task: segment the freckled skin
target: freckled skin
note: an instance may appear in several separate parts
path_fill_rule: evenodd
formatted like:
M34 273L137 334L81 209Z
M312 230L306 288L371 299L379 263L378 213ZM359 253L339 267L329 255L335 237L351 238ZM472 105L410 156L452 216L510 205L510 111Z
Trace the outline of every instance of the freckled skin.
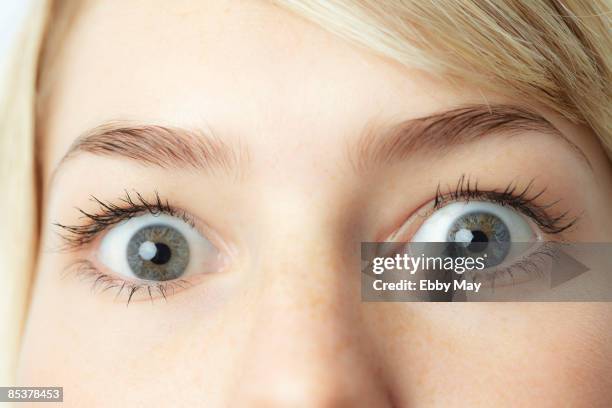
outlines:
M401 163L357 176L347 161L347 143L357 140L368 125L424 115L457 105L483 102L480 90L448 83L382 59L268 3L256 1L109 1L88 6L78 17L60 55L41 142L43 166L43 211L42 246L19 370L19 384L64 386L65 407L128 406L139 407L192 406L417 407L481 406L604 407L612 400L612 305L603 303L488 303L484 304L361 303L358 244L382 235L435 196L437 184L453 184L464 173L478 178L480 188L503 188L511 181L527 182L535 177L551 200L562 199L567 210L585 215L567 240L612 242L612 171L593 133L543 111L587 155L594 168L589 174L561 142L535 135L494 138L442 154L416 155ZM51 222L78 223L77 207L93 210L89 195L116 201L126 189L159 194L198 217L231 247L227 269L198 277L195 284L164 299L135 301L128 306L111 291L93 294L88 285L60 273L78 255L45 250L55 244ZM66 164L51 183L53 168L82 130L116 118L210 128L229 143L249 146L248 168L240 181L191 170L163 169L114 158L85 155ZM498 101L497 95L486 95L487 101Z

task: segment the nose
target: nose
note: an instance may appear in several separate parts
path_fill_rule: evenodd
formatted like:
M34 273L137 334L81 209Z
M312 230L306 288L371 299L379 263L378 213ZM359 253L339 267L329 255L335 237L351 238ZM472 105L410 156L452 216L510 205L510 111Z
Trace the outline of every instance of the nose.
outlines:
M250 312L256 315L244 352L234 398L235 406L266 407L391 407L380 368L360 318L359 265L353 268L332 255L335 251L313 245L293 252L280 255L273 257L274 261L263 264L258 272L265 276L258 288Z

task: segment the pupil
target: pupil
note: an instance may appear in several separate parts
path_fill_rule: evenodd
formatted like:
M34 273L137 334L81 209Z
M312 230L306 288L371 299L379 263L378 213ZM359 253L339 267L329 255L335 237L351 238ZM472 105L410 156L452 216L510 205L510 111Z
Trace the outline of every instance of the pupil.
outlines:
M168 245L161 243L155 243L156 251L155 256L149 261L157 265L162 265L168 263L172 255L171 251Z
M488 236L482 231L478 230L474 230L472 233L472 239L471 243L467 247L470 251L475 252L481 252L485 250L489 241Z

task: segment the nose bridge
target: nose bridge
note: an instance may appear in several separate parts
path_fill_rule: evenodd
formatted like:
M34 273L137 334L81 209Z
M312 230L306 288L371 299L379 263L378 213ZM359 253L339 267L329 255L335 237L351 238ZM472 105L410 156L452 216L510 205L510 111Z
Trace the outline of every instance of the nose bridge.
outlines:
M283 228L277 229L275 236L270 238L264 256L259 257L254 273L259 274L257 307L263 320L260 324L272 324L271 331L282 325L289 330L299 331L310 328L311 333L318 333L319 340L339 341L345 332L358 332L361 325L360 319L359 260L358 254L347 254L349 248L335 232L334 222L321 215L312 214L308 215L311 211L305 211L301 217L294 217L293 221L285 223Z
M340 246L323 237L314 240L314 234L293 243L281 238L257 268L261 276L252 305L252 313L256 315L241 362L241 373L236 396L238 406L280 406L339 407L348 406L386 406L384 392L376 376L376 362L371 359L371 350L360 320L359 275L346 269L339 251Z

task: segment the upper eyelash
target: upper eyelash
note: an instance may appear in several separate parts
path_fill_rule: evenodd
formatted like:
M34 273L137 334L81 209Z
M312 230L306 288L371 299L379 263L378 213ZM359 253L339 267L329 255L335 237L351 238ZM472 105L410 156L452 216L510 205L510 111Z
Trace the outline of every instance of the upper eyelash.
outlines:
M168 200L164 201L160 197L156 191L154 201L147 201L140 193L135 192L136 197L133 198L126 189L124 197L119 199L124 205L118 205L108 201L105 202L91 195L91 200L95 202L99 205L99 213L90 213L78 208L76 209L89 221L85 224L81 225L67 225L59 223L52 224L66 232L60 235L66 244L66 249L74 249L79 248L89 243L95 239L97 235L108 228L121 222L140 215L144 213L150 213L154 215L165 214L172 216L177 216L193 227L194 225L193 221L185 212L180 212L170 205Z
M510 206L532 219L545 233L558 234L574 226L580 217L568 217L570 211L565 211L555 217L547 211L560 202L560 199L546 204L537 204L538 199L546 192L546 187L532 194L534 182L533 178L524 188L520 189L517 182L510 182L504 190L479 190L477 181L472 181L469 176L462 175L457 182L453 190L449 185L447 193L442 193L440 184L438 184L434 204L434 211L440 208L448 202L462 200L467 202L472 199L483 199L504 206Z
M510 182L504 190L479 190L477 180L472 182L471 178L463 175L458 180L454 189L449 186L447 193L442 193L440 184L438 184L433 208L437 210L450 201L482 199L501 205L508 205L528 216L546 233L555 234L561 233L576 224L578 217L568 218L569 211L564 212L557 216L551 216L547 210L557 204L559 200L544 205L535 203L545 192L545 188L532 195L533 179L522 189L518 190L518 183ZM100 212L96 214L87 212L81 209L77 209L89 222L83 225L68 225L56 223L52 224L62 229L67 233L61 235L68 249L79 248L93 241L99 233L116 224L147 212L154 214L167 214L173 216L178 216L189 225L194 226L192 219L185 212L178 212L167 200L163 202L157 191L153 202L148 201L139 193L135 191L135 200L126 189L125 196L119 200L126 205L117 205L111 202L104 202L93 196L90 198L100 206Z

